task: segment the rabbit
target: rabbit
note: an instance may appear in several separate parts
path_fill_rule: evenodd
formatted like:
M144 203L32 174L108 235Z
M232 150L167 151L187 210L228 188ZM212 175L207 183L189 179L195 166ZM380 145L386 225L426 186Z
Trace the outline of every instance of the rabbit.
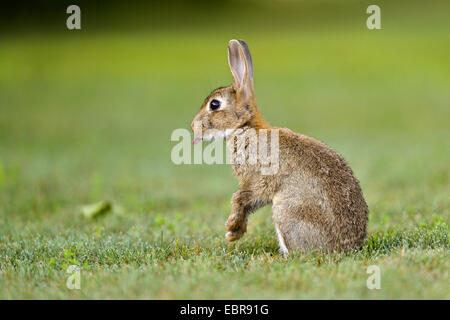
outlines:
M232 85L215 89L204 101L201 108L192 121L191 127L194 132L195 123L200 124L202 136L194 138L194 143L211 137L203 136L207 130L214 129L221 133L221 137L227 137L237 131L244 132L253 129L259 135L263 130L278 131L279 147L279 169L274 175L262 175L259 168L262 164L232 163L232 169L239 182L239 190L231 196L231 212L225 225L227 230L226 237L227 241L239 240L247 230L247 223L249 214L268 204L272 204L272 219L274 223L281 253L287 256L290 252L327 251L354 251L361 248L365 240L367 231L368 209L359 184L351 169L342 156L323 143L311 137L296 133L286 128L271 127L263 118L258 109L254 93L253 64L248 46L244 41L232 39L228 45L228 62L232 75L233 81ZM235 143L227 138L227 149L235 152Z

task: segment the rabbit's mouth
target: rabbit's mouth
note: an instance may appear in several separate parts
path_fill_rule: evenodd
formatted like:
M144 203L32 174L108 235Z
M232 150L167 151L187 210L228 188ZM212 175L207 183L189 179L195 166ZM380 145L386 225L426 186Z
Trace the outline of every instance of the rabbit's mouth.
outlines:
M224 139L231 135L235 130L236 129L225 129L225 130L218 131L220 130L215 130L215 132L210 134L199 136L201 137L194 137L193 144L196 144L201 141L212 141L218 139Z

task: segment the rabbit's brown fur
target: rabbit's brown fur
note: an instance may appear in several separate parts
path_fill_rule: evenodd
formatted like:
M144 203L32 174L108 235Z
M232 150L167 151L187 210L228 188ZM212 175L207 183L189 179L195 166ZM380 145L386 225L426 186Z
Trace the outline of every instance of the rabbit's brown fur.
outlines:
M361 247L365 239L368 216L368 209L357 179L343 157L320 141L310 137L295 133L288 129L271 127L265 122L258 110L253 89L253 63L247 46L243 40L231 40L229 44L229 63L233 76L233 85L216 89L210 94L193 120L192 127L195 121L201 123L202 133L209 129L216 129L220 131L242 129L238 134L243 134L254 128L257 134L263 129L279 131L279 169L274 175L261 175L260 164L232 164L233 171L239 180L239 190L233 194L231 201L231 212L226 225L228 232L226 236L228 241L238 240L246 232L248 215L258 209L268 204L272 204L273 218L282 252L315 250L340 250L349 251ZM222 105L219 110L212 111L210 105L212 99L219 99ZM227 139L227 146L232 153L236 147L234 139Z

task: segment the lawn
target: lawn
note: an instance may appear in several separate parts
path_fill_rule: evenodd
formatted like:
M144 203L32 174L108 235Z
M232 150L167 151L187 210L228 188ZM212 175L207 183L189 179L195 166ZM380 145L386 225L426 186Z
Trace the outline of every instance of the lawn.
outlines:
M423 24L387 18L382 30L370 31L353 21L335 28L244 29L242 33L221 29L116 32L42 33L3 36L0 45L0 299L109 299L113 298L162 299L449 299L450 154L450 22L439 19L441 10L434 10ZM319 138L345 156L360 181L369 209L369 235L363 250L352 254L294 254L286 258L279 254L269 206L251 215L247 234L236 243L226 243L224 224L229 213L231 196L238 184L227 165L174 165L170 158L172 130L187 127L204 99L213 88L230 83L231 77L226 61L226 43L235 36L246 40L254 56L256 92L261 111L269 123ZM97 219L86 219L81 213L81 206L104 200L113 202L113 211ZM70 290L66 287L67 267L74 264L81 267L81 290ZM379 265L381 272L381 290L369 290L366 285L369 265Z

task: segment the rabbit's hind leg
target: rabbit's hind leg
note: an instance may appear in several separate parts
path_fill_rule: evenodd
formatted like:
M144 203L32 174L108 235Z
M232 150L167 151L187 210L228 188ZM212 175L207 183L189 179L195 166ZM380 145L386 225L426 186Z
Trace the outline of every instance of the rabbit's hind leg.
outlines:
M311 211L311 207L304 205L299 205L295 206L289 206L285 207L281 206L273 206L273 221L274 221L280 246L280 251L285 255L289 252L296 251L325 250L329 248L330 244L330 238L323 228L308 219L305 213Z
M275 226L278 240L279 244L279 250L281 255L287 256L289 252L286 246L286 244L284 240L283 236L278 227L279 226Z

